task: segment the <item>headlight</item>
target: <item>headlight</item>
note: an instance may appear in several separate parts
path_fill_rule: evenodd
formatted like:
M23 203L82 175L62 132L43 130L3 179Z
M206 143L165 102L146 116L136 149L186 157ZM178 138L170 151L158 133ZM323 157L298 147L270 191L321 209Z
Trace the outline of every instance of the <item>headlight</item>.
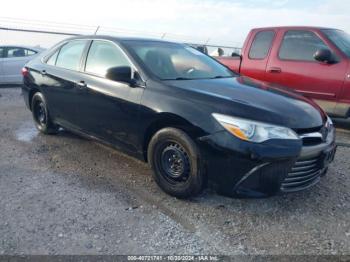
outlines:
M331 131L334 127L333 123L330 117L327 117L326 128L329 130L327 131Z
M327 117L327 121L325 125L326 128L328 132L327 136L331 135L329 134L334 135L335 129L332 121L331 118Z
M252 142L259 143L272 139L290 139L295 140L299 139L298 135L292 130L290 128L259 122L249 120L230 116L214 113L213 116L225 129L235 136L243 140Z

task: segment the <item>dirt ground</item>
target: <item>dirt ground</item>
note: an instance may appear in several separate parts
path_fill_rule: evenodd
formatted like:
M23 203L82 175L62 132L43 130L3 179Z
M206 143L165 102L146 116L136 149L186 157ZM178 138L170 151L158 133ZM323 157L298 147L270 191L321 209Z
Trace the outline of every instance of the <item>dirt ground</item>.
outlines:
M0 88L0 254L207 254L235 255L240 254L310 254L350 254L350 124L346 121L337 121L339 146L336 158L328 173L317 186L303 192L264 199L236 199L219 196L215 192L205 191L201 196L185 201L168 196L159 189L153 180L148 165L94 142L83 139L64 131L55 136L40 135L34 127L30 113L25 107L19 88Z

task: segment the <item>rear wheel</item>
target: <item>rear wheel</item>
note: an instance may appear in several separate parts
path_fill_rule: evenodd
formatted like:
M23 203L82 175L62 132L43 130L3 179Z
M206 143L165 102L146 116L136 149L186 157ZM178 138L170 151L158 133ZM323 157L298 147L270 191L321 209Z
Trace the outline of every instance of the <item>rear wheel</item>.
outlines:
M45 134L56 134L60 128L52 122L50 118L48 110L46 101L42 93L38 92L36 93L35 93L32 99L31 105L32 113L35 125L37 129L41 132Z
M154 172L154 178L158 185L167 193L173 196L181 198L186 198L197 195L203 189L205 182L204 170L201 162L199 149L192 139L184 132L178 129L172 128L165 128L156 133L151 140L148 149L148 160Z

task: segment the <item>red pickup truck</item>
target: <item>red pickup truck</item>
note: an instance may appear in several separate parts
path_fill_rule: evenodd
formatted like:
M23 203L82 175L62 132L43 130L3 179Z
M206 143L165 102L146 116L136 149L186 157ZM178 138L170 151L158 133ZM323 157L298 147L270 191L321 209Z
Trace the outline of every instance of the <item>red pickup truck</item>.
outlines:
M316 101L328 114L338 117L350 117L350 35L340 30L324 28L306 27L273 27L267 28L254 29L250 32L244 44L241 56L223 57L216 57L221 63L227 66L232 70L256 79L289 87Z

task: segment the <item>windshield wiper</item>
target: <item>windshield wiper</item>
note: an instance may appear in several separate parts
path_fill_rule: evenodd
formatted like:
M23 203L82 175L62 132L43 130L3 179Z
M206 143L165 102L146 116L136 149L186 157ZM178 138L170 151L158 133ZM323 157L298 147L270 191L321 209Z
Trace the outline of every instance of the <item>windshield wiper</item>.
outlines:
M221 75L213 77L212 78L212 79L216 79L225 78L231 78L234 76L219 76Z
M179 77L172 79L162 79L163 81L172 80L198 80L213 79L227 78L231 78L234 76L214 76L216 77L200 78L193 78Z
M179 77L172 79L161 79L166 81L167 80L195 80L193 78Z

